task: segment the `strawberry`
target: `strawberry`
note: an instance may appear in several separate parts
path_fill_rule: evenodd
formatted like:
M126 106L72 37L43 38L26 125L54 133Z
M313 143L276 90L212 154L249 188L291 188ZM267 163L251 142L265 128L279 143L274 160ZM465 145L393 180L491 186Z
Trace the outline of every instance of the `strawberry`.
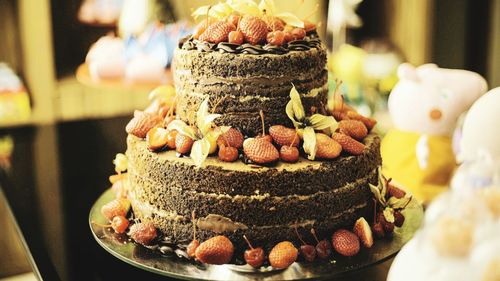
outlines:
M363 143L361 143L347 135L340 133L334 133L332 137L333 139L334 140L342 146L342 149L353 155L360 155L363 153L365 146Z
M367 136L368 132L367 128L366 127L363 122L356 120L343 120L338 123L338 127L340 132L358 140L362 140Z
M233 24L225 22L226 21L218 21L209 25L207 29L199 36L199 40L202 41L206 41L212 43L217 44L221 42L227 42L228 40L228 36L230 32L236 30L236 28Z
M373 235L370 227L367 221L362 217L361 216L355 223L353 230L353 232L357 235L364 247L369 248L373 247Z
M223 145L233 147L238 149L242 147L244 139L243 135L239 130L232 127L225 132L225 133L221 134L217 140L217 144L219 147Z
M303 21L304 23L304 28L306 32L310 32L316 30L316 24L313 23L309 21L305 20Z
M284 42L287 43L293 40L294 40L293 37L292 33L289 31L284 31Z
M280 159L285 162L294 163L298 161L299 159L299 151L297 147L284 145L284 146L281 147L280 152Z
M197 248L195 253L196 259L203 263L212 264L224 264L229 263L233 255L234 249L232 242L228 238L224 236L219 235L211 238L200 244Z
M175 141L176 151L181 154L187 154L191 149L194 142L194 140L187 136L183 134L177 133Z
M171 149L175 149L176 147L176 137L178 133L178 131L176 130L170 130L167 136L167 146Z
M292 243L288 241L283 241L274 246L269 254L268 258L270 263L273 268L279 269L283 269L288 267L295 262L298 256L298 251Z
M274 125L269 128L269 136L270 134L275 143L281 146L285 145L290 146L295 146L295 147L299 145L300 139L297 135L296 129L287 128L287 127L280 125Z
M102 206L101 210L101 214L109 220L111 221L115 216L126 216L130 208L130 204L129 200L122 198L118 198L113 200Z
M406 192L399 188L391 184L388 184L387 187L387 193L389 197L394 197L398 199L403 198L406 194Z
M129 223L128 219L123 216L116 216L112 219L111 226L115 232L119 234L124 233L127 228L129 224Z
M371 131L375 125L376 125L377 121L371 118L366 117L352 110L348 111L347 111L346 115L348 119L357 120L363 122L369 131Z
M353 233L347 230L343 229L338 229L332 236L332 244L335 251L344 256L350 257L356 255L360 250L360 243L358 237Z
M233 44L237 44L239 45L243 44L244 40L244 36L242 32L238 30L234 31L231 31L228 36L228 42Z
M235 148L230 146L226 146L222 145L223 146L220 146L218 154L219 159L225 162L233 162L237 160L239 156L238 150Z
M168 132L165 128L159 127L154 127L147 133L146 140L147 146L149 150L154 151L160 150L166 147L168 142Z
M395 217L394 224L397 227L402 227L404 223L405 219L404 215L399 211L395 211L394 214L394 219Z
M126 126L126 132L140 138L145 138L147 134L152 128L156 126L162 122L162 118L158 115L153 113L149 113L135 110L133 117Z
M292 28L291 34L294 40L301 40L306 36L306 32L305 29L301 28L294 28L293 30Z
M157 236L157 231L153 224L149 222L143 222L139 223L133 224L130 228L129 234L135 242L136 242L143 245L149 245Z
M283 31L285 26L284 22L280 19L276 17L268 17L265 19L266 25L267 23L268 30L269 32L278 31Z
M243 144L243 150L245 155L253 162L258 164L262 164L271 163L279 159L279 152L273 144L269 142L264 138L248 138Z
M211 22L207 19L205 20L204 20L198 24L193 35L194 40L195 39L199 39L200 36L204 33L208 26L208 22L209 23Z
M265 134L262 134L258 135L254 138L257 139L261 139L266 141L270 143L274 142L273 141L272 137L269 135Z
M326 159L333 159L339 156L342 150L342 146L327 135L322 133L316 133L316 147L317 145L316 157Z
M239 27L243 34L246 42L254 45L259 44L265 42L268 32L268 28L266 22L259 18L254 16L246 15L240 20Z
M268 43L272 45L279 46L283 45L285 42L285 33L282 31L276 31L268 33L266 38Z

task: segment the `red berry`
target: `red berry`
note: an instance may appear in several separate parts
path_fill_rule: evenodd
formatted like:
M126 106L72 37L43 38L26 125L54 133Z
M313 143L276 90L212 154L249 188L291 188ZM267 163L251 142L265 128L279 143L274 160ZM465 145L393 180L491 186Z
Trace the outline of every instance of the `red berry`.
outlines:
M147 245L151 243L152 240L156 238L157 234L157 231L153 224L149 222L141 222L143 223L138 223L134 224L130 227L130 231L129 233L133 240L138 243L143 245Z
M397 227L402 227L404 223L405 219L404 215L399 211L395 211L394 214L395 222L394 220L394 225Z
M384 238L385 236L385 232L381 222L377 222L373 224L372 229L373 234L378 238Z
M244 36L242 32L237 30L235 31L231 31L228 36L228 41L229 43L241 45L244 41Z
M187 247L187 252L188 256L192 258L195 257L196 250L200 244L198 240L194 239L196 240L191 241Z
M178 131L176 130L170 130L167 136L167 146L171 149L175 149L176 147L176 137L178 133Z
M306 36L306 32L305 29L301 28L294 28L291 32L292 35L294 40L301 40Z
M328 258L331 254L332 252L332 248L330 243L326 240L320 240L316 246L316 250L318 257L324 259Z
M125 231L128 227L129 223L128 219L123 216L115 216L112 221L111 224L112 227L115 232L120 234L125 232Z
M286 146L282 146L280 150L280 159L285 162L294 163L298 161L299 159L299 152L298 148L293 146L289 146L285 145Z
M279 46L283 45L285 42L285 33L282 31L275 31L267 34L267 42L272 45Z
M177 134L176 137L175 143L176 149L177 152L183 154L187 154L191 149L194 142L191 138L185 135L181 134Z
M316 256L316 250L314 246L306 244L307 245L303 245L300 247L300 251L306 261L310 262L314 261L314 260Z
M255 248L253 248L253 247L249 241L246 236L243 236L249 247L244 253L244 258L247 263L251 266L255 268L259 268L263 263L264 259L264 251L261 247Z
M249 249L244 252L244 258L247 263L251 266L255 268L259 268L263 264L264 258L264 251L262 248L258 247L259 248Z
M291 41L294 40L292 33L289 31L285 31L284 34L284 42L286 43Z
M224 146L224 145L220 147L218 155L220 160L224 161L225 162L233 162L237 160L239 156L238 150L236 148L228 146Z

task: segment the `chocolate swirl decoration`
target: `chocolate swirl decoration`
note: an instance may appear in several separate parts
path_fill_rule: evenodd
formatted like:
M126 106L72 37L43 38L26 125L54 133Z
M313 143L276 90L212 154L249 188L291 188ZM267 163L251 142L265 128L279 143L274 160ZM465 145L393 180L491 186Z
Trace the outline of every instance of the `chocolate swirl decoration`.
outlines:
M260 55L263 54L273 54L280 55L285 54L291 51L304 51L312 49L319 49L321 46L321 41L316 32L308 33L304 39L291 41L281 46L277 46L269 44L263 45L254 45L246 43L240 45L227 42L223 42L216 44L211 43L194 39L192 36L186 37L180 40L178 46L180 49L187 50L196 50L203 52L217 51L221 53L244 54Z

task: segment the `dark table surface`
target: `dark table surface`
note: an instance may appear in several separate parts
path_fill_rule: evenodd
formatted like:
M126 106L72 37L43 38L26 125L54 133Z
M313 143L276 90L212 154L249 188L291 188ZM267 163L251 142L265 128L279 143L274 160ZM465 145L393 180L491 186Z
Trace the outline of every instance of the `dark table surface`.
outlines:
M96 280L168 280L168 278L153 274L124 263L108 253L96 243L89 229L88 217L91 206L103 191L109 187L108 176L115 172L112 162L117 152L124 152L126 148L124 128L130 116L105 119L65 122L52 125L0 129L0 136L11 135L15 142L12 158L12 166L9 171L0 170L0 185L17 222L20 230L19 237L26 240L26 252L31 259L35 274L44 280ZM378 281L385 280L391 260L337 280L355 280Z

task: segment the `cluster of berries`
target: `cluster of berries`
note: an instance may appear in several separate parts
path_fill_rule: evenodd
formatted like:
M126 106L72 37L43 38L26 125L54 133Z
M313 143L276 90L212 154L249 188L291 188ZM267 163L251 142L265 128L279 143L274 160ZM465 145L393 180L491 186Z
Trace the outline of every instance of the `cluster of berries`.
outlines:
M304 28L287 25L279 18L271 16L258 17L249 15L241 15L233 13L223 20L210 19L206 19L200 23L197 27L193 37L198 40L217 44L221 42L227 42L240 45L246 43L255 45L260 44L268 44L280 46L291 41L304 39L306 33L316 29L316 25L308 21L304 21Z

